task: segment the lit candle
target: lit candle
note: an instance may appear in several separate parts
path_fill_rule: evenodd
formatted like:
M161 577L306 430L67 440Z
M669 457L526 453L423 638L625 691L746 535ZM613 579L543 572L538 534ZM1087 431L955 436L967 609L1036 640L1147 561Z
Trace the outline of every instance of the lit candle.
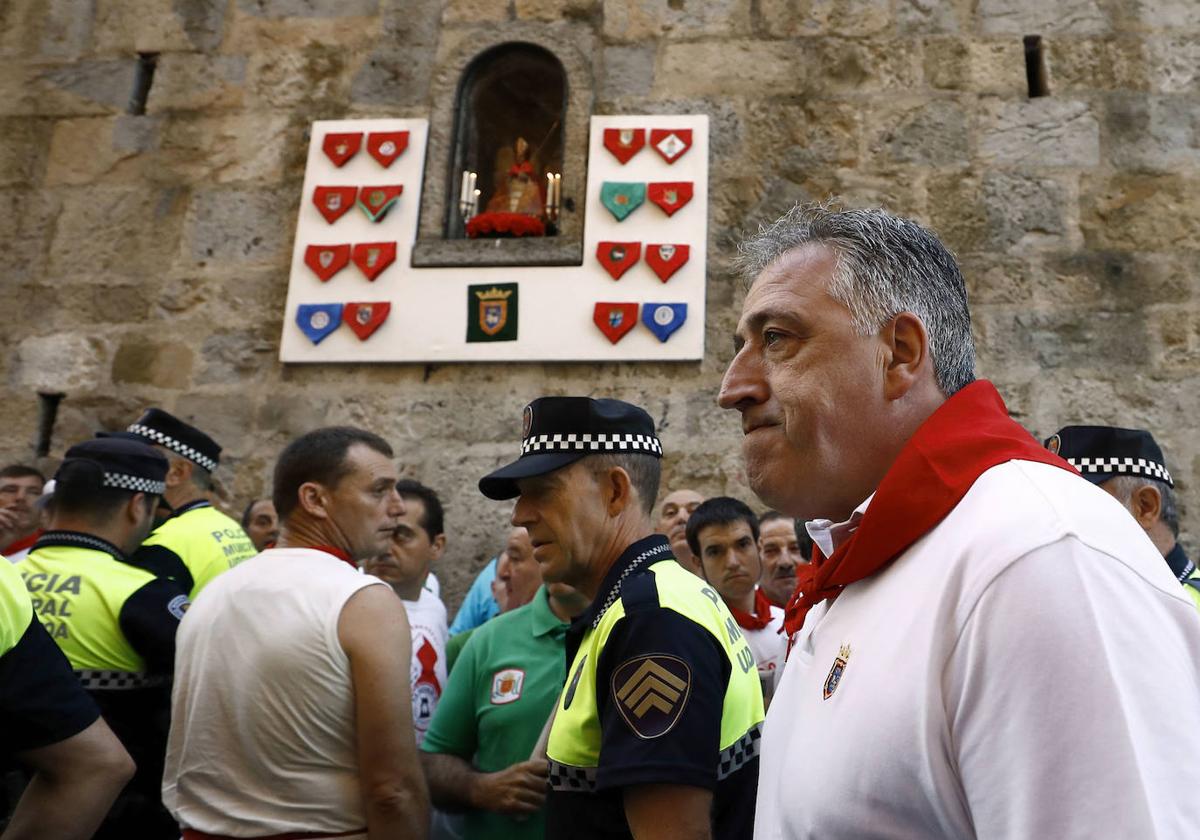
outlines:
M474 189L471 204L471 214L472 216L476 214L478 209L481 192L479 189ZM474 177L474 173L472 173L473 179Z
M462 173L462 177L460 187L459 203L465 203L468 199L468 186L469 176L468 171L464 170Z
M469 174L469 186L468 199L472 196L478 197L479 192L476 188L477 173L472 170Z
M554 176L554 205L557 209L561 203L561 173L556 173Z

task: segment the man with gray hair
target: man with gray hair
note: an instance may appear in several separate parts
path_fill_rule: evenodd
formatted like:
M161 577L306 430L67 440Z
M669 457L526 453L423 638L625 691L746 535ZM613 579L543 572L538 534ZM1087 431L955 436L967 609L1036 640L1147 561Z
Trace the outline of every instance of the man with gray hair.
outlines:
M1090 484L1011 420L994 386L976 379L965 284L953 257L930 231L880 210L838 211L813 205L794 209L742 245L741 264L749 285L718 402L741 414L747 475L754 491L773 508L803 519L819 550L812 565L801 567L787 623L792 648L765 725L755 838L1190 837L1200 819L1200 801L1179 794L1164 779L1200 777L1200 622L1150 543L1112 497Z

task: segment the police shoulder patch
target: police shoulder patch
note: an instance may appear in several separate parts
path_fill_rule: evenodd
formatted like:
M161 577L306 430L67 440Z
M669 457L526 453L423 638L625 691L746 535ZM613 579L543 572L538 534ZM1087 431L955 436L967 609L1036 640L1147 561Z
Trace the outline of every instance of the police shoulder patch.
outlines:
M678 721L688 701L691 685L691 674L689 665L679 657L663 654L651 654L631 658L614 670L612 678L613 699L625 722L638 737L645 739L657 738L669 732Z

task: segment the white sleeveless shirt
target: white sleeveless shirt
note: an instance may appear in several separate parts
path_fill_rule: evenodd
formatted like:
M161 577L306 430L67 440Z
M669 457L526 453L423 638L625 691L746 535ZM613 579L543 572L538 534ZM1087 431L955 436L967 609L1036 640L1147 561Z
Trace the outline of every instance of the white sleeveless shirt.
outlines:
M192 604L178 630L172 717L163 784L163 802L182 826L217 835L269 835L296 832L344 832L366 826L356 758L354 699L349 660L338 639L337 626L344 605L360 588L384 583L327 553L311 549L281 548L268 550L217 577Z

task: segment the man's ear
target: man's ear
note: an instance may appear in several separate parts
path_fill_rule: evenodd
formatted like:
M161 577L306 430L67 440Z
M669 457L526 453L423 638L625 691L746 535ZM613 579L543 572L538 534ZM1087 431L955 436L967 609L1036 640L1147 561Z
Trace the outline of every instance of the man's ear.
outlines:
M1158 489L1145 484L1132 493L1130 500L1131 511L1143 530L1147 530L1160 520L1162 508L1162 498Z
M181 457L171 457L169 460L169 466L165 481L167 488L175 488L190 482L194 465L186 459Z
M323 485L313 482L305 482L298 489L298 504L308 515L318 519L329 519L327 490Z
M126 505L122 508L122 516L127 524L137 526L142 524L147 516L147 508L150 498L146 494L139 492L133 494L127 501ZM153 515L153 509L150 509L150 515Z
M637 495L627 471L620 467L612 467L596 477L603 494L607 512L610 517L617 515L628 507L637 503Z
M880 334L885 346L885 397L889 400L897 400L906 395L925 373L925 367L929 361L928 334L921 320L914 313L902 312L892 318L882 329Z
M436 536L431 543L431 548L433 555L433 562L440 560L444 552L446 544L446 535L443 533Z

